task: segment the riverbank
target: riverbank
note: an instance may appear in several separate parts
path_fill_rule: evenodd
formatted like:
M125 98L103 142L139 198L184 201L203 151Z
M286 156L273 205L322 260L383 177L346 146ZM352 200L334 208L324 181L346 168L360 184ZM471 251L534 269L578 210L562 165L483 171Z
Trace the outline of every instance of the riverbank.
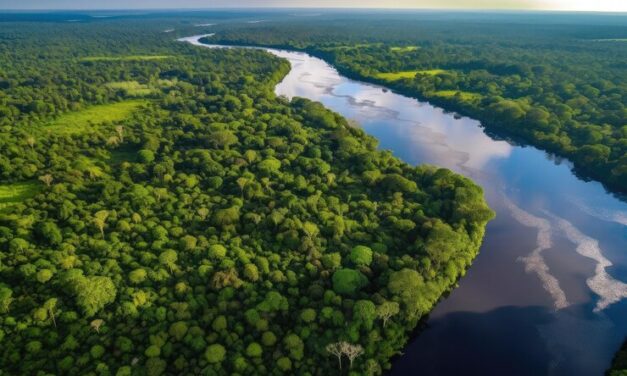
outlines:
M597 251L620 267L626 243L621 236L621 212L627 213L627 206L611 196L597 183L584 181L573 175L571 167L553 160L542 151L492 138L475 121L385 89L379 85L348 79L321 59L303 52L269 49L272 54L290 61L293 69L275 89L276 94L291 98L300 96L317 101L359 124L361 129L379 139L381 149L388 150L408 163L445 166L472 178L483 186L490 205L497 211L497 218L489 224L482 251L456 289L431 312L426 329L405 349L405 354L396 360L392 373L422 372L427 375L438 375L452 366L449 355L459 350L454 344L463 345L467 359L483 359L479 362L466 363L458 372L490 373L488 355L499 353L499 367L505 372L530 369L536 374L546 373L550 363L570 375L598 374L606 369L615 350L622 338L612 327L621 324L621 315L590 315L597 304L624 288L616 278L622 278L622 274L607 276L613 285L591 291L587 281L603 277L605 271L594 266L604 264L581 256L568 236L573 228L577 229L576 239L601 240ZM513 353L502 352L510 346L512 334L524 340ZM573 356L572 341L565 338L579 338L577 350L587 355ZM615 303L605 312L621 311L626 305ZM537 350L518 357L521 350L532 347ZM481 341L472 333L481 333L491 341ZM543 334L548 330L552 331L550 344ZM587 329L591 326L596 327L593 335ZM513 309L528 306L535 309ZM432 350L436 343L439 351ZM430 363L429 371L423 368Z
M328 62L341 74L351 79L374 84L390 89L399 94L443 108L447 111L477 119L486 130L497 137L522 145L529 145L554 154L559 158L566 158L571 163L573 173L583 180L594 180L600 182L608 192L627 203L627 181L617 180L608 180L606 175L600 173L600 169L586 166L573 159L571 155L563 155L562 151L550 143L531 138L524 132L513 132L515 128L503 127L503 121L487 118L483 111L476 110L459 102L442 97L431 96L427 97L417 91L402 85L402 79L396 82L361 74L351 69L338 64L333 53L326 52L314 47L300 48L287 44L256 44L256 47L280 49L306 53ZM212 39L202 38L206 44L216 44L241 47L250 47L246 44L227 39L215 38L212 34Z

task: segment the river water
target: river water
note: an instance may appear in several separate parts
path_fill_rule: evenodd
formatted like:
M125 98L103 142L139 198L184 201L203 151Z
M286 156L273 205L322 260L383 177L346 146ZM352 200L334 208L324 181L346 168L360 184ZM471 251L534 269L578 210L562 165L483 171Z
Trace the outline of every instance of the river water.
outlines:
M403 355L394 361L391 375L552 375L587 376L602 375L627 332L627 211L627 203L607 193L599 183L582 181L572 173L570 163L531 147L523 147L487 135L476 120L451 114L429 104L368 84L345 78L324 61L304 53L271 49L264 50L290 61L292 70L275 89L276 94L290 98L297 96L320 102L349 119L355 120L365 131L379 139L381 149L389 149L398 157L411 164L432 164L449 168L471 178L484 188L486 199L498 215L488 226L481 252L457 288L432 311L424 331L407 345ZM199 43L200 36L180 39L198 46L213 47Z

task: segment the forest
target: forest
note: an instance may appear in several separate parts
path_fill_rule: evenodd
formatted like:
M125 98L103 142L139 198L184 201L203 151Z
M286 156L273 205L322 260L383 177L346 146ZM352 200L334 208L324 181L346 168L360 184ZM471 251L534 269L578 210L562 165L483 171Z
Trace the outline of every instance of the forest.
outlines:
M176 41L176 36L189 35L192 26L167 34L159 17L86 19L55 14L50 20L41 15L0 19L0 340L0 374L64 375L118 375L206 374L211 375L291 374L308 375L355 374L377 375L388 369L418 324L440 298L455 286L478 252L487 222L493 217L480 188L470 180L443 168L409 165L377 148L377 141L321 105L298 97L291 101L274 95L273 88L289 70L289 63L262 51L199 48Z
M627 46L623 39L627 34L626 18L590 14L576 15L541 14L497 15L430 13L406 13L382 12L378 14L337 15L293 21L287 19L258 24L220 25L215 28L216 35L210 38L212 43L265 45L305 51L328 61L346 76L383 85L401 93L425 100L452 111L478 119L490 133L524 144L529 144L569 159L581 176L598 180L613 192L626 193L627 189Z

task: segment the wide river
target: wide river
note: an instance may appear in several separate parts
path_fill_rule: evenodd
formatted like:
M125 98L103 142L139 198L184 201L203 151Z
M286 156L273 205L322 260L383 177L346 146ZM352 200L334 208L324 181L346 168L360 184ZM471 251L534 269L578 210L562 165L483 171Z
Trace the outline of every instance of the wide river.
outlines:
M532 147L524 147L487 135L478 121L448 113L439 108L373 85L348 79L324 61L304 53L270 49L265 50L292 63L292 70L276 88L276 94L291 98L297 96L320 102L349 119L356 120L365 131L378 139L382 149L389 149L398 157L411 164L432 164L446 167L469 177L482 186L489 204L498 214L488 226L481 252L467 274L449 296L440 302L430 315L426 329L407 345L403 355L394 361L391 375L552 375L587 376L602 375L627 332L627 203L607 193L599 183L582 181L572 173L570 163ZM181 39L201 47L200 35Z

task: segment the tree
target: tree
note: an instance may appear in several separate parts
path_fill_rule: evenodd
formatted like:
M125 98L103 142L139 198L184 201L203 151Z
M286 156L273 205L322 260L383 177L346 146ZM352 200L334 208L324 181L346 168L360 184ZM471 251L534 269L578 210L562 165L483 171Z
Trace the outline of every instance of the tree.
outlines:
M353 307L353 318L358 322L362 324L367 330L371 330L373 323L377 316L375 304L369 300L358 300Z
M91 317L107 305L115 301L117 290L113 282L109 277L101 276L92 276L90 277L81 277L77 279L75 288L77 301L77 305L80 306L87 317Z
M284 344L286 349L289 353L291 358L297 360L301 360L304 356L304 344L301 339L297 335L293 334L288 334L284 339Z
M335 253L330 253L324 254L322 258L322 262L325 267L329 269L336 269L340 267L342 259L340 253L334 252Z
M173 271L176 267L176 262L178 258L176 251L172 250L166 250L159 255L159 260L161 264L167 266L170 271Z
M215 147L222 148L228 150L230 145L236 144L239 141L237 136L230 131L226 130L219 130L221 131L212 132L210 136L210 141Z
M308 221L303 224L303 231L309 239L312 239L319 234L319 229L315 223L309 222Z
M376 312L378 317L383 320L383 326L385 327L388 320L393 316L400 312L400 305L396 302L384 301L381 305L377 306Z
M311 323L311 322L315 321L317 315L315 310L311 308L307 308L302 311L300 315L301 320L302 320L307 323Z
M250 357L254 357L257 358L262 356L263 350L260 344L254 342L250 344L249 344L246 349L246 355Z
M226 354L226 350L225 349L222 345L218 344L213 344L209 346L208 346L205 352L205 358L208 362L212 364L219 363L223 361Z
M53 325L56 327L55 311L58 300L57 298L50 298L45 302L43 306L47 311L53 322Z
M180 239L179 243L182 249L188 251L194 250L197 244L197 238L191 235L185 235Z
M36 144L36 139L32 136L28 135L25 140L28 145L31 149L31 150L34 149L34 145Z
M331 343L326 346L326 351L333 355L337 357L340 371L342 369L342 365L341 358L343 354L343 347L341 342L337 342L335 343Z
M340 294L347 295L351 295L355 294L358 290L365 286L368 282L367 278L360 272L356 270L352 269L344 268L345 269L340 269L335 272L332 277L333 287L334 291Z
M203 207L202 207L197 210L197 213L201 219L201 220L205 220L209 213L209 211L207 208Z
M100 319L95 319L91 321L90 326L93 329L98 333L99 333L100 327L104 324L104 320Z
M230 225L238 222L240 217L240 207L236 206L222 209L217 209L214 215L214 220L217 225L224 226Z
M12 296L13 292L10 288L5 285L0 284L0 312L5 313L9 312L9 307L13 300Z
M124 141L124 127L120 125L117 125L115 128L116 134L117 132L117 137L122 144Z
M138 156L140 161L145 164L147 164L152 163L155 159L155 155L153 151L145 149L138 151Z
M342 342L341 344L342 352L349 358L350 364L350 368L352 368L353 360L362 355L364 351L362 346L358 344L354 345L346 342Z
M188 327L185 321L179 321L172 324L169 329L169 334L173 337L178 341L180 341L184 338L188 331Z
M351 261L356 265L361 266L368 266L372 263L372 259L373 253L371 249L365 246L358 245L352 249L350 256Z
M218 244L213 244L209 246L209 257L216 259L220 259L225 257L227 252L226 248L222 245Z
M93 216L92 220L93 222L99 230L103 239L104 239L104 228L106 224L106 221L109 216L109 211L105 210L101 210L97 212Z
M41 283L45 283L49 281L53 276L54 275L51 269L42 269L37 272L36 277L37 281Z
M41 181L47 186L45 187L50 187L51 184L53 180L54 180L52 175L50 174L47 174L40 176L39 179Z
M240 196L243 197L244 191L244 189L249 182L249 179L248 179L244 177L238 177L240 178L236 179L236 182L240 190Z
M146 278L147 277L147 273L143 268L139 268L134 270L129 273L129 281L134 284L139 284L143 282Z
M266 159L262 161L257 164L257 169L258 167L259 171L266 175L269 175L278 173L281 167L281 161L271 157Z
M55 223L51 221L44 221L39 224L37 228L37 232L39 236L49 244L52 245L58 245L62 242L63 238L61 231Z

